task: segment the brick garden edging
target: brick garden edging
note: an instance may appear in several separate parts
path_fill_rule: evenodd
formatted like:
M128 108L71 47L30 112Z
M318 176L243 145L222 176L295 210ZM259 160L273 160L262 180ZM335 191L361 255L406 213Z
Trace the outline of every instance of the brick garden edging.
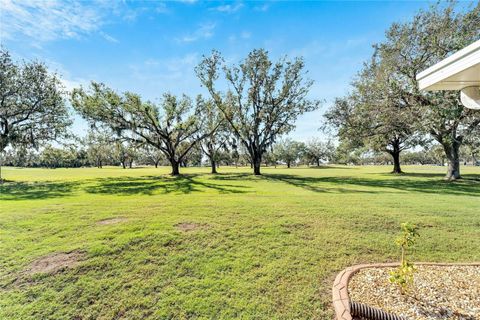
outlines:
M351 320L353 319L350 312L350 299L348 293L348 283L351 277L360 270L366 268L375 268L394 267L399 266L399 263L379 263L375 264L361 264L352 266L345 269L338 274L335 279L332 290L332 299L335 312L335 320ZM480 266L480 262L472 263L438 263L424 262L422 263L413 263L419 265L452 266Z

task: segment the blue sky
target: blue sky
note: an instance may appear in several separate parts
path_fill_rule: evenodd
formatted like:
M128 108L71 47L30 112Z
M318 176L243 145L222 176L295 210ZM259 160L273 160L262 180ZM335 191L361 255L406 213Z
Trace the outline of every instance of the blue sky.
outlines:
M38 59L47 63L51 69L60 73L67 88L88 84L90 80L102 82L119 91L131 91L139 93L145 98L156 101L164 92L194 96L204 92L194 74L194 68L203 54L209 54L212 49L220 50L229 62L237 62L254 48L266 48L274 59L283 55L304 57L309 76L315 83L310 94L312 98L325 99L326 103L321 110L301 117L297 124L297 128L290 136L295 139L306 140L310 137L324 135L317 130L321 124L321 116L334 97L347 93L350 80L372 53L372 44L382 40L386 29L394 22L408 21L419 8L427 8L432 2L366 2L358 1L346 2L294 1L257 2L145 1L24 1L0 0L0 40L2 45L9 50L15 59ZM86 129L85 123L76 118L74 130L81 135Z

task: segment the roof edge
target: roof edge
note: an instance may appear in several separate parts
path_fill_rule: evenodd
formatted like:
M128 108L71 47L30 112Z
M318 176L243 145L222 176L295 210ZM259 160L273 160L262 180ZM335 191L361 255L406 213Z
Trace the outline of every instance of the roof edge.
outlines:
M468 46L462 49L434 65L421 72L417 74L416 79L417 81L422 79L458 61L466 56L470 55L476 52L476 51L480 51L480 40L477 40Z

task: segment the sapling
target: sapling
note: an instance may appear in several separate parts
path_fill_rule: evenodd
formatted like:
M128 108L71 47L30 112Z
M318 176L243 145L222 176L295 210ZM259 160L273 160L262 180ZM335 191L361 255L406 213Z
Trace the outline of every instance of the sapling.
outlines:
M400 289L401 294L405 294L413 283L414 277L415 267L408 257L409 250L415 245L416 238L420 236L417 229L416 225L408 223L402 223L401 226L402 233L400 237L397 238L396 243L401 249L401 263L399 267L395 270L390 273L390 282L398 285Z

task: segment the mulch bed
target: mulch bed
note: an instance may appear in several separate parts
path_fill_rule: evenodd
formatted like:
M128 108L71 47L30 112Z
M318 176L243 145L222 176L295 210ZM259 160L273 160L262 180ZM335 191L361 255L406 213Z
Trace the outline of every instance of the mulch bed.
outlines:
M360 269L350 280L348 286L349 295L351 300L366 304L409 319L429 320L438 319L450 319L467 320L480 319L480 266L451 266L417 265L417 270L415 274L414 283L410 291L404 295L400 294L400 290L396 285L389 282L390 272L393 268L385 267Z

